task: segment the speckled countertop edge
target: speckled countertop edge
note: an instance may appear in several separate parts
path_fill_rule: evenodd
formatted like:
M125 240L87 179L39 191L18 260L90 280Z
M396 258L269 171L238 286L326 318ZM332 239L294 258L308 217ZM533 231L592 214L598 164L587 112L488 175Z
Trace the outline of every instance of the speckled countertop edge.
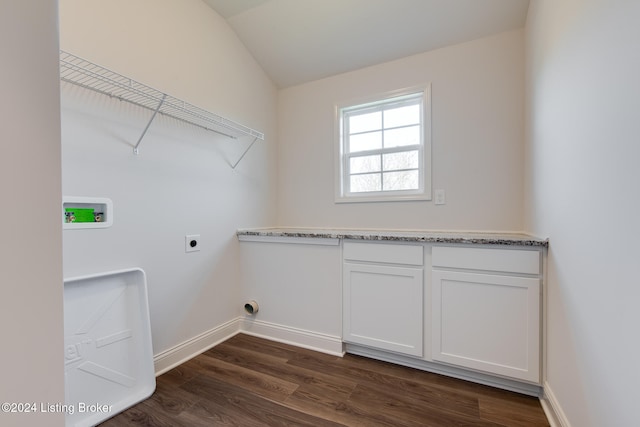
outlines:
M540 247L548 247L548 239L521 233L466 232L448 231L404 230L368 230L334 229L288 228L251 228L237 230L237 236L289 237L294 238L325 238L374 241L392 241L442 243L481 244Z

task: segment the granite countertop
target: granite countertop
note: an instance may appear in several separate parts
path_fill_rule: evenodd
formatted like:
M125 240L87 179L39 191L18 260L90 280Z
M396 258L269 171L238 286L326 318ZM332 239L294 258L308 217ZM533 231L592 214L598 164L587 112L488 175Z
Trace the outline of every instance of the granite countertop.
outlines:
M519 246L542 247L548 247L548 239L521 233L472 232L413 230L366 230L344 229L286 228L256 228L252 229L237 229L237 236L309 238L322 238L379 241L391 241L445 243L485 244Z

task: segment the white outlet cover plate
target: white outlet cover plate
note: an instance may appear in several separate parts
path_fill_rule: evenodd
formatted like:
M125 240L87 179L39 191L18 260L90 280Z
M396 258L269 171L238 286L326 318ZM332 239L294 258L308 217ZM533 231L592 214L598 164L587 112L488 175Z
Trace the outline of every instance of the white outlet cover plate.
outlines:
M185 238L185 252L193 252L200 251L200 246L201 244L200 239L200 235L186 235ZM195 246L191 246L191 244L192 240L193 241L197 242Z

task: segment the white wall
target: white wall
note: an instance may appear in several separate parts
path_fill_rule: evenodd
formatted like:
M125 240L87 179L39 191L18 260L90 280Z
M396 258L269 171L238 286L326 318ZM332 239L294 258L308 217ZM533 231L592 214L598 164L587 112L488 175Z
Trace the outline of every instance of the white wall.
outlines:
M528 91L526 209L530 213L525 226L533 233L550 236L547 306L548 319L546 391L566 424L580 427L637 425L640 341L638 337L640 290L637 265L640 257L637 240L640 235L639 159L640 63L640 25L640 2L621 0L537 0L530 3L527 27L527 87Z
M341 352L342 320L342 303L341 252L340 246L254 242L241 242L242 280L242 302L256 300L260 306L258 313L252 316L245 315L245 329L252 332L269 336L279 340L291 341L326 352Z
M3 65L0 69L0 92L4 98L0 108L0 191L2 195L0 214L0 318L3 343L0 355L0 402L19 403L36 402L38 413L0 413L0 426L64 426L64 414L40 413L40 403L64 403L62 244L61 222L59 217L61 192L60 147L60 117L58 77L57 1L39 1L34 2L0 2L0 50L3 56Z
M152 113L67 84L62 87L63 193L68 196L111 197L114 207L114 225L109 229L64 230L64 273L67 277L138 266L147 272L154 353L158 354L239 316L242 311L238 293L239 255L235 229L249 225L266 226L275 223L276 89L222 18L199 0L60 0L61 48L203 108L264 132L267 139L255 145L234 171L228 164L240 155L244 143L236 144L213 133L162 117L155 119L142 143L137 157L131 151ZM187 254L183 248L186 234L201 234L201 251Z
M279 187L278 223L282 226L368 228L404 228L476 230L522 230L524 68L523 31L518 30L413 56L348 73L281 90L278 103L279 155ZM336 104L374 94L424 84L432 82L432 118L433 188L447 190L447 205L437 206L430 202L334 204L334 108Z

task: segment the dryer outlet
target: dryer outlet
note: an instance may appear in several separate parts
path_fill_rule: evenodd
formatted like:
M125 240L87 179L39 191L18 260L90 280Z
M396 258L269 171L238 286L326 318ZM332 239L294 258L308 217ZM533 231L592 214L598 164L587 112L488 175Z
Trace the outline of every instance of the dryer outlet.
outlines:
M185 252L193 252L200 251L200 236L199 234L197 235L186 235L185 238Z

